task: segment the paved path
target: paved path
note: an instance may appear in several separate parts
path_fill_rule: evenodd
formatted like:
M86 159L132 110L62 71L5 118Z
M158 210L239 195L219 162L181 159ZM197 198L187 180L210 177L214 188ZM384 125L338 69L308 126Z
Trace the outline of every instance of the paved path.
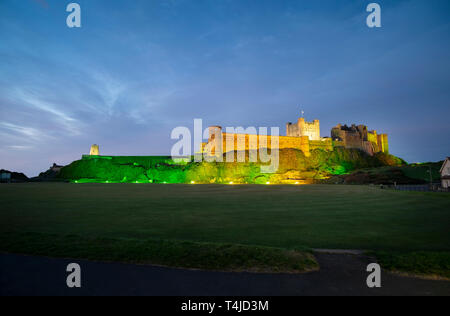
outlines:
M371 260L363 256L319 253L316 256L321 266L321 271L298 275L288 275L212 272L183 270L150 266L142 266L114 263L100 263L78 260L56 259L4 254L0 254L0 295L137 295L202 296L272 296L287 295L291 296L306 295L450 295L450 282L421 280L401 277L386 273L382 273L382 289L369 289L366 285L367 272L366 267ZM66 287L66 266L73 262L80 264L82 271L82 289L70 289Z

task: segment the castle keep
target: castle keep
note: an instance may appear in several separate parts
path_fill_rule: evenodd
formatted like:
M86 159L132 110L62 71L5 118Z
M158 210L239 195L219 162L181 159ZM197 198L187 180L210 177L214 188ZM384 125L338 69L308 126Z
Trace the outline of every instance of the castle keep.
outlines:
M332 129L331 134L335 146L341 146L347 148L359 149L366 152L370 155L374 155L375 153L380 152L389 153L388 138L388 134L377 134L377 131L368 131L367 126L361 125L353 125L349 127L346 125L343 126L340 124Z
M358 149L363 151L370 155L380 152L388 153L388 138L387 134L379 134L375 131L368 131L367 126L362 125L347 127L349 126L340 124L333 128L331 132L331 137L321 137L319 119L309 123L303 118L299 118L296 124L290 123L286 123L286 136L275 137L256 134L256 130L252 133L227 133L219 126L213 126L209 128L209 137L208 142L202 144L201 153L207 153L212 156L217 156L232 151L249 151L258 150L262 148L295 149L302 150L306 157L310 156L311 151L315 149L321 149L327 151L333 151L335 147L342 147L352 149Z

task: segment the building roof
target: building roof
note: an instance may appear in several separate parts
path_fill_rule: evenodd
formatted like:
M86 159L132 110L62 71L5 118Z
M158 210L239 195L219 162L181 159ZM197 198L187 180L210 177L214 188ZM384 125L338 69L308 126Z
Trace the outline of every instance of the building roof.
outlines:
M448 161L450 161L450 157L447 157L442 166L440 170L440 173L442 173L445 166Z

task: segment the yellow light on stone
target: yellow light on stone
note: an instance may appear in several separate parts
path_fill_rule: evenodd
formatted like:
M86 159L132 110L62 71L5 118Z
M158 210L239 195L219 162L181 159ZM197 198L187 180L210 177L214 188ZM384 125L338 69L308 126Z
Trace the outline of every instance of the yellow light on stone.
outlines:
M231 182L228 184L232 185L235 183Z
M91 156L99 156L99 145L95 144L91 146L90 153Z
M270 182L266 182L266 185L270 185Z
M191 181L191 184L195 184L195 181Z

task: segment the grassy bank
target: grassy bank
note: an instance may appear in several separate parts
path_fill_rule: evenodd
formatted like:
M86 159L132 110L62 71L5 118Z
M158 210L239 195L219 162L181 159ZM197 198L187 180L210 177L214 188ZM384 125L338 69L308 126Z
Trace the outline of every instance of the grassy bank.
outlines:
M373 254L384 269L410 276L415 276L434 279L443 279L450 280L450 251L438 252L430 252L420 251L418 252L375 252Z
M402 184L427 184L431 182L439 182L440 178L440 170L443 162L439 162L435 163L413 164L393 167L389 166L375 168L363 169L359 170L348 175L343 176L339 179L336 178L330 179L330 182L334 181L337 182L340 180L348 184L395 184L393 183Z
M267 182L281 184L305 180L315 180L324 179L331 175L339 175L363 168L372 168L386 166L399 166L405 164L403 160L381 152L371 157L358 149L347 149L338 147L331 151L325 151L318 149L312 150L310 156L306 157L302 150L290 149L280 149L279 154L279 162L277 172L273 174L261 173L261 166L266 164L260 161L253 163L249 163L250 152L246 150L245 154L247 163L236 163L224 162L220 163L198 162L178 162L168 157L129 157L107 156L86 156L81 160L75 161L61 170L59 177L69 181L83 183L89 182L94 183L157 183L188 184L192 182L208 184L227 184L231 182L243 184L263 184Z
M34 233L0 233L1 250L5 252L55 257L131 263L160 265L173 267L188 268L222 271L237 271L281 273L300 273L319 269L318 265L311 253L305 251L291 250L270 247L209 243L200 243L185 241L170 241L166 240L89 238L72 235L68 236Z

